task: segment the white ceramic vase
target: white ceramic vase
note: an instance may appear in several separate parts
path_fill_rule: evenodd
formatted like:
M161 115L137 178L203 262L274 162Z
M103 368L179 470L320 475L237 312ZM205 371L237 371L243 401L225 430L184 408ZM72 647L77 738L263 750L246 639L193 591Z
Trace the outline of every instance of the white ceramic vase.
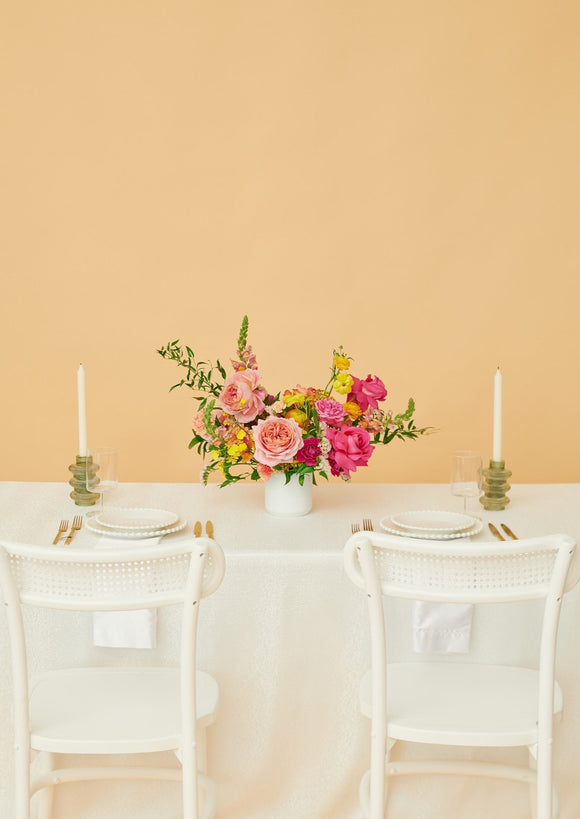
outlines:
M308 514L312 507L312 476L307 474L304 478L304 482L301 486L297 475L292 475L289 483L285 483L286 477L285 473L278 473L274 472L270 478L265 484L265 509L268 514L279 517L296 517Z

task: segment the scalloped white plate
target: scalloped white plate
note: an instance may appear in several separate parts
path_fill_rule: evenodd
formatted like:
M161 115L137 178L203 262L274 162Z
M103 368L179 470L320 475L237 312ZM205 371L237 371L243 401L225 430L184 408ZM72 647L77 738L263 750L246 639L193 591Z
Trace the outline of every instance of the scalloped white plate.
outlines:
M126 539L141 539L159 537L176 532L180 531L186 527L187 522L182 520L175 523L175 525L163 528L153 527L149 530L140 529L134 530L113 529L99 523L96 519L98 513L85 516L86 528L97 534L113 538Z
M440 540L447 540L456 539L473 536L479 533L483 529L483 524L481 520L477 518L472 518L473 524L470 528L450 533L446 533L406 529L393 522L392 516L387 516L380 521L381 528L392 534L415 539Z
M178 514L161 509L145 508L122 508L114 507L99 511L95 517L96 522L102 526L116 530L131 531L146 531L154 529L165 529L176 524L179 518Z
M451 512L443 510L418 510L401 512L391 516L392 523L404 529L437 533L452 533L461 531L472 527L475 521L474 517L466 514Z

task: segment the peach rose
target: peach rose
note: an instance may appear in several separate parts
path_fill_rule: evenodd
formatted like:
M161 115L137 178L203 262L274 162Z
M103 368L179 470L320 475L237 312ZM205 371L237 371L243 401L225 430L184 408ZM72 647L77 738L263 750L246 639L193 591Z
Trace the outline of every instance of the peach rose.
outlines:
M219 397L219 402L224 411L233 416L241 423L247 423L253 421L264 409L264 400L266 393L264 389L259 388L260 378L260 373L253 368L237 372L226 381Z
M265 419L259 420L253 430L255 448L254 457L257 462L271 466L275 466L279 464L291 462L296 454L303 444L302 431L299 425L293 419L281 417L270 416Z

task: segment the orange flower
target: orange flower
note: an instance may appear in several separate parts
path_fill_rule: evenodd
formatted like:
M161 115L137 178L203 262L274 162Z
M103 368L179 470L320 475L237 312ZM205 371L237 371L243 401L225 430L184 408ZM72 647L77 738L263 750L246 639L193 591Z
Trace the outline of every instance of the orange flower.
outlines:
M356 402L352 401L348 401L343 405L345 411L351 419L354 421L361 417L362 413L362 409Z

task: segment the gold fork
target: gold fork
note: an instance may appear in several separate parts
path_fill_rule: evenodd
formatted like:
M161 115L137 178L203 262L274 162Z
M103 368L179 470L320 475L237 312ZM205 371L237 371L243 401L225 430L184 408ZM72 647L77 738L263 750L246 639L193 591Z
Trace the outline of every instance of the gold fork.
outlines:
M370 518L364 518L363 521L363 530L366 531L374 531L372 521Z
M65 545L69 545L76 531L80 530L82 526L82 516L78 515L74 517L70 532L65 541Z
M202 526L201 521L196 521L194 525L194 536L197 538L201 536L202 530Z
M206 532L209 538L213 539L214 535L214 529L213 524L211 520L206 521Z
M51 545L56 545L62 534L67 531L68 527L68 520L61 520L59 527L58 532L53 541Z
M351 527L352 534L355 534L359 532L360 531L360 527L358 523L353 523L352 522Z

